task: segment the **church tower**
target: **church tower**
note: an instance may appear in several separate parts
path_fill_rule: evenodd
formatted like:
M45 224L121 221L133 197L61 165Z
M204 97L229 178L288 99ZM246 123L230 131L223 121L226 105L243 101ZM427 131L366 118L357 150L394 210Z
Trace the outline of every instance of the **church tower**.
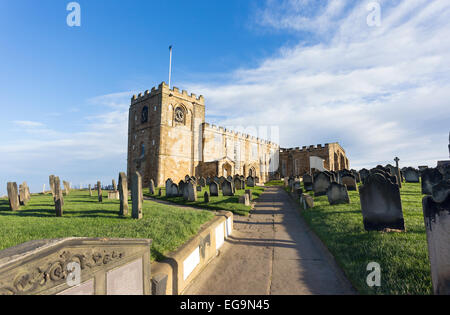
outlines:
M129 111L128 138L128 152L127 171L129 176L137 170L143 177L143 185L147 186L152 178L157 186L163 186L167 178L171 178L175 182L184 179L185 175L195 176L199 175L199 165L202 159L202 141L203 135L202 126L205 121L205 108L203 96L190 95L184 90L180 92L178 88L170 89L168 85L163 82L158 87L132 98Z

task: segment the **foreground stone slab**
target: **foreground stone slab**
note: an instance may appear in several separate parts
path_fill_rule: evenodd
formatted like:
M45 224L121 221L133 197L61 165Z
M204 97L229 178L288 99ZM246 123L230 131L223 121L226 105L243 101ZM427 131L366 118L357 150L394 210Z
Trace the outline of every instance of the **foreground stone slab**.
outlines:
M20 209L20 205L18 191L17 183L13 182L8 182L7 185L7 189L10 207L10 208L12 211L16 211Z
M441 202L435 200L430 196L423 197L423 210L426 229L429 256L430 260L432 281L434 294L443 295L450 295L450 186L440 185L435 185L432 190L444 190L441 192L434 192L435 195L446 196Z
M375 173L368 176L364 183L359 190L364 227L367 231L378 230L378 231L387 229L404 230L404 221L400 196L400 191L398 185L394 184L382 174Z
M68 238L64 239L42 240L33 241L0 251L0 295L53 295L57 294L66 295L149 295L151 291L150 280L150 252L151 240L145 239L112 239L80 238ZM79 273L74 273L78 269Z
M250 206L250 201L249 196L248 194L244 194L239 197L239 202L240 204L244 204L246 206Z

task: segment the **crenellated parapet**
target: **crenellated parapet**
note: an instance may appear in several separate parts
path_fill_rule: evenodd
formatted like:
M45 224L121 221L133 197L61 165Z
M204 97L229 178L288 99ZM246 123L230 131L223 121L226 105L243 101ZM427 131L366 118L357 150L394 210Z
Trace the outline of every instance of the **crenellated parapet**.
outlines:
M134 95L131 99L131 105L144 101L150 98L159 94L164 93L171 97L177 97L197 104L204 105L204 99L203 95L198 96L193 93L189 94L186 90L179 91L181 90L177 87L173 87L171 90L165 82L163 82L157 87L153 87L151 90L147 90L143 93L139 93L138 95Z
M315 152L322 151L329 148L330 144L328 143L323 144L325 145L319 144L317 146L313 145L300 147L290 148L282 148L280 149L280 153L285 152L293 153L296 152ZM330 145L332 145L334 144L339 145L337 142Z

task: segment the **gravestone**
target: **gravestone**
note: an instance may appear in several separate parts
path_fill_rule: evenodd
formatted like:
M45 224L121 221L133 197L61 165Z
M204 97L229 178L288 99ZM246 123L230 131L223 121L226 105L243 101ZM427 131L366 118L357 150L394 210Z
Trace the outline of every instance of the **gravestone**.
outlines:
M195 183L192 181L190 181L186 184L185 191L187 191L188 196L187 200L190 202L194 202L197 201L197 191L194 187Z
M19 201L20 205L26 205L27 203L26 195L25 191L25 187L24 189L23 185L19 185Z
M378 231L386 229L405 230L399 187L384 176L378 173L374 173L369 176L359 190L364 227L368 231L376 230Z
M248 194L244 194L239 197L239 202L240 204L244 204L246 206L250 206L249 194L248 196Z
M201 192L202 191L202 187L203 186L200 185L196 186L196 188L197 192Z
M119 193L116 189L115 191L108 191L108 199L115 200L119 200L120 198Z
M424 170L423 170L421 174L421 186L422 194L424 194L431 195L433 186L437 184L443 180L443 177L441 173L435 168L428 168Z
M204 196L204 201L205 203L209 203L210 200L209 195L207 191L205 191Z
M55 211L56 217L62 217L63 215L63 208L64 202L63 197L63 193L60 186L60 181L59 177L55 177L54 179L55 191L55 195L54 199L55 205Z
M247 177L246 181L246 185L249 187L254 187L255 185L255 180L252 176L248 176L250 177Z
M434 201L442 203L443 201L447 199L450 188L450 180L444 180L433 186L432 192L432 196Z
M212 181L209 186L210 194L210 196L219 196L219 186L217 182L213 181Z
M245 190L245 194L249 195L249 200L252 201L253 200L252 191L253 190L247 189L249 190Z
M432 194L441 197L441 200L436 200L431 196L425 196L422 201L424 218L426 229L429 259L430 259L432 284L433 284L433 290L435 295L450 295L450 208L450 182L446 185L437 184L432 187Z
M222 185L222 192L223 196L234 196L233 188L232 185L231 181L227 180L225 180Z
M310 174L306 174L304 175L303 176L303 182L305 190L306 191L312 191L313 189L313 178Z
M331 179L329 175L328 176L325 172L321 172L314 176L313 185L314 196L321 196L326 195L327 191L328 188L331 183Z
M98 201L101 202L102 202L103 198L102 197L102 193L101 182L99 181L98 180L97 185Z
M131 192L132 202L132 218L137 219L141 219L142 217L142 204L143 200L142 187L142 178L139 172L135 172L132 176Z
M117 187L115 179L112 180L113 191L117 191Z
M240 183L241 190L245 190L246 189L245 180L241 178L240 177L241 185Z
M255 183L258 184L260 183L260 180L258 176L256 176L255 179Z
M49 184L51 192L53 197L55 196L54 181L55 175L50 175L49 178Z
M356 170L352 169L351 171L353 175L354 176L357 183L360 183L361 181L360 175L359 174Z
M210 184L212 180L210 176L209 175L206 179L206 185L209 186L209 184Z
M189 181L191 177L189 176L191 175L186 175L184 179L185 182Z
M341 184L342 184L347 186L347 190L352 191L357 191L357 185L356 180L354 176L355 175L349 174L351 175L346 174L348 175L344 175L341 179Z
M169 190L170 190L170 194L169 195L173 197L175 197L179 196L179 192L178 185L174 183L172 183Z
M327 194L328 200L330 205L342 204L346 204L350 203L350 202L347 189L348 189L344 184L340 184L335 182L332 182L329 186L327 190Z
M162 191L160 187L158 191L158 196L162 196Z
M206 185L206 181L204 177L200 177L199 182L199 184L201 187L205 187Z
M415 169L411 167L409 167L405 169L403 173L405 178L405 181L408 183L419 183L419 172Z
M149 186L149 192L152 196L153 195L155 194L155 185L153 179L150 179Z
M239 177L235 177L233 180L235 189L237 190L241 190L242 189L241 186L241 181Z
M90 197L92 197L92 193L91 184L88 185L89 193Z
M224 182L226 179L224 176L221 176L219 179L219 190L222 190L222 186Z
M8 182L7 185L7 190L9 201L10 208L12 211L16 211L20 209L19 195L18 190L17 183L13 182Z
M64 191L64 192L66 196L70 194L70 183L66 181L63 181Z
M171 178L167 179L165 183L165 187L166 197L171 197L171 195L172 187L171 187L173 183L171 179L169 179Z
M178 196L182 196L186 201L187 199L187 189L185 192L186 181L185 183L182 179L178 184Z
M366 179L367 179L370 174L369 170L368 170L364 168L360 170L359 173L361 181L361 183L364 183Z
M127 216L129 207L128 202L128 180L126 175L124 172L120 172L119 175L119 182L118 180L119 186L119 192L120 206L119 215L123 216Z
M233 178L231 175L229 175L225 178L229 181L232 182Z
M314 207L314 201L313 199L310 195L306 194L302 194L300 198L300 202L304 210L306 210Z

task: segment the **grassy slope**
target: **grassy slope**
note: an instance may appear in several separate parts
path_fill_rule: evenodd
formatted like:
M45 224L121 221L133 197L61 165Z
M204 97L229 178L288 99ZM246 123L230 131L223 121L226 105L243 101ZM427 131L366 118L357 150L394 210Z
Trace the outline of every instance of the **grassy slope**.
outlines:
M165 254L176 249L196 234L202 225L213 218L214 214L209 211L203 211L187 210L159 204L149 201L143 201L143 219L135 220L131 218L131 199L130 204L129 217L118 217L119 205L119 200L108 200L106 190L103 195L103 203L98 203L96 195L90 197L88 191L72 191L70 195L65 197L64 216L60 218L55 218L55 212L51 195L33 195L29 204L22 207L20 211L16 212L9 211L9 204L7 199L0 199L0 250L32 240L39 239L69 237L149 238L153 239L151 254L152 260L161 260Z
M426 237L421 201L422 199L420 184L407 183L403 185L401 196L406 229L407 233L400 233L366 232L364 229L358 192L349 192L351 204L330 206L326 196L314 198L315 205L312 209L302 212L303 217L321 239L325 243L358 291L364 294L432 294L432 289ZM381 267L381 287L367 287L366 278L369 273L366 269L368 262L378 262Z
M154 195L150 195L148 189L144 189L144 195L155 198L172 202L177 204L181 204L186 205L193 207L198 207L203 209L218 210L224 210L233 212L235 214L247 216L252 208L239 203L239 197L245 193L245 190L237 190L234 196L222 196L220 191L218 197L210 196L210 202L205 204L204 199L204 195L205 191L209 191L209 186L203 187L201 192L197 192L197 202L189 202L184 200L183 197L165 197L165 188L161 188L162 192L162 196ZM261 195L264 190L264 187L248 187L245 189L251 189L252 191L253 200L255 200ZM157 193L159 188L157 188L155 193Z

